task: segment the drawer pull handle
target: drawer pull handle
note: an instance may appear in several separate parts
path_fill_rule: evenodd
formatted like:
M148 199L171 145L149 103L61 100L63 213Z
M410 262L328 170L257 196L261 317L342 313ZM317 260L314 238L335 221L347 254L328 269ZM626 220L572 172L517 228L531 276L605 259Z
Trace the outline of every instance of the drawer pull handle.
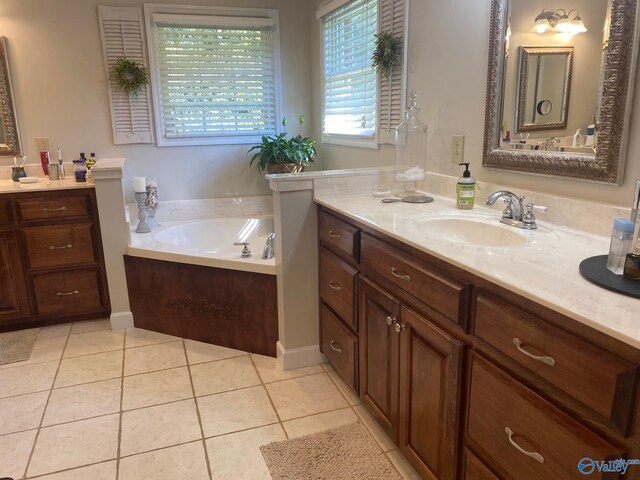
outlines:
M63 207L55 208L43 208L43 211L46 212L55 212L66 211L68 207L64 206Z
M536 360L552 367L556 365L555 359L549 356L538 356L531 353L526 350L522 347L522 341L517 338L513 338L513 342L516 347L518 351L530 358Z
M330 230L328 234L329 234L329 236L335 239L340 240L342 237L342 235L338 233L336 233L332 230Z
M515 442L512 437L513 437L514 433L509 427L505 427L505 432L508 436L509 442L519 451L525 455L529 456L537 461L542 464L544 463L544 457L540 454L536 452L531 452L524 449Z
M336 342L332 340L330 342L330 347L335 351L339 353L342 353L342 350L339 344Z
M76 295L80 293L78 290L73 290L75 291L67 292L57 292L56 296L69 296Z
M332 289L337 291L341 291L341 287L336 283L332 281L329 281L329 285Z
M400 273L399 271L394 268L396 267L391 267L391 271L392 275L405 281L409 282L411 281L411 277L408 275Z
M58 246L49 246L49 249L52 250L56 250L69 249L73 248L73 245L71 244L66 244L68 245Z
M393 317L389 316L387 316L386 319L386 323L388 326L392 326L396 321Z

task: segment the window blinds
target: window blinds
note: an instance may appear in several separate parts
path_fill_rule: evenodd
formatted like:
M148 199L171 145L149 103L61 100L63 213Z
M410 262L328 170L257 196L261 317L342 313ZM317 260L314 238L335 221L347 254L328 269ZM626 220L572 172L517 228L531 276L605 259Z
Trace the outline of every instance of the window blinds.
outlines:
M375 135L377 85L375 72L371 68L371 56L373 52L373 35L377 32L378 14L377 0L354 0L322 17L324 78L323 133L327 135L345 135L365 137L371 137Z
M244 136L251 136L276 133L276 94L273 20L264 18L200 17L154 14L155 39L158 81L163 131L164 138Z

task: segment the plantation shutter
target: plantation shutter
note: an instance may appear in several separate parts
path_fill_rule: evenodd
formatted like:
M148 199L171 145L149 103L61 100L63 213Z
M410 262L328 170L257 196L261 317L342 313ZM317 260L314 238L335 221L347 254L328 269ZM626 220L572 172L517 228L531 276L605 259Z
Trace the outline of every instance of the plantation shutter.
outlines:
M146 66L147 62L140 8L134 7L119 7L99 6L99 19L103 50L103 55L106 73L108 78L110 68L118 58L123 57ZM150 95L148 86L142 89L136 94L128 95L115 87L112 81L108 81L108 87L114 144L153 143Z
M321 17L323 34L322 38L324 77L323 122L323 135L343 135L373 138L376 132L377 82L375 73L371 67L371 58L374 46L374 35L377 31L378 15L378 0L353 0ZM325 13L321 9L317 15Z
M379 19L380 26L379 31L389 32L402 39L402 45L401 62L394 67L389 78L384 76L380 78L379 101L379 143L385 143L394 144L395 127L401 123L404 117L406 70L405 66L406 62L405 26L408 0L379 0Z
M276 66L274 44L274 21L270 18L177 15L154 13L156 75L160 100L160 108L157 114L161 116L162 139L206 137L248 137L244 143L252 141L251 136L276 134Z

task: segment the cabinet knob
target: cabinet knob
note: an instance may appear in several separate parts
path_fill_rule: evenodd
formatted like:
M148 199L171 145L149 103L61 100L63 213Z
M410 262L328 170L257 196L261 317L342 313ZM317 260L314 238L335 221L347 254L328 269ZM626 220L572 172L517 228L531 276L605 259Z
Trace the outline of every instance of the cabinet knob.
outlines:
M390 316L387 316L386 318L386 322L388 326L392 326L396 322L394 318Z
M396 322L395 327L395 332L399 334L406 329L406 326Z

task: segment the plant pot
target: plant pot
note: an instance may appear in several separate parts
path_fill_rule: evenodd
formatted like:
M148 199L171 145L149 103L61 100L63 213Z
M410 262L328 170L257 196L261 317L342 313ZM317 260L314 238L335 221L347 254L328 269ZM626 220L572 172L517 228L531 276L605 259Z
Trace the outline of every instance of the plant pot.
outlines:
M266 165L266 170L267 174L297 173L304 171L304 165L295 163L281 163L283 164L276 163Z

